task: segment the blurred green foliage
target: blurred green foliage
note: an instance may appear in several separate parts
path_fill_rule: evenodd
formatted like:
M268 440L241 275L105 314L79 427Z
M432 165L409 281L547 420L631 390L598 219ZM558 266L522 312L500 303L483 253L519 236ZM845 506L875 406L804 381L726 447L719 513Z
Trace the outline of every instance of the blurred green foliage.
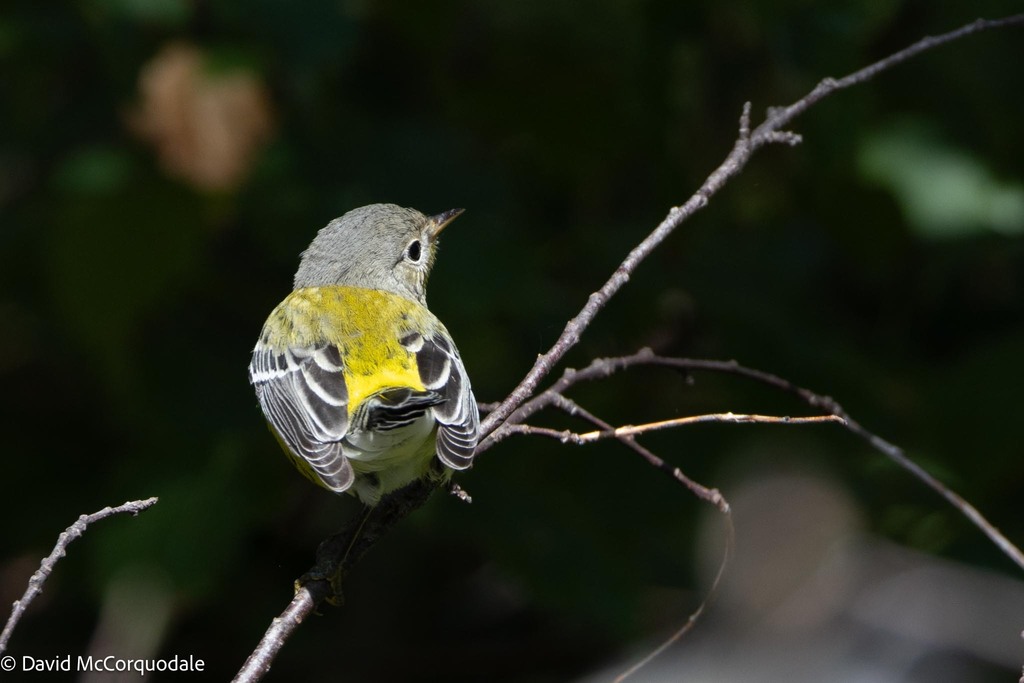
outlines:
M462 2L326 1L8 0L0 19L0 420L4 438L0 592L7 604L20 593L32 565L79 514L153 494L162 502L139 518L106 521L77 543L12 641L13 652L42 657L84 651L112 578L133 570L163 576L174 613L161 652L200 655L220 680L236 671L311 561L317 542L355 512L355 504L314 489L291 469L265 428L245 376L248 354L265 316L288 290L298 254L321 225L352 207L383 200L434 212L462 205L469 212L445 238L431 286L431 306L454 332L481 401L502 398L631 247L725 158L745 99L758 111L795 100L823 76L847 73L931 33L1019 10L1015 2L767 2ZM666 354L737 359L839 399L862 423L892 440L982 508L1012 538L1024 538L1020 499L1024 453L1014 426L1024 347L1024 243L1021 239L1024 73L1019 31L979 35L934 52L811 110L795 124L806 143L767 151L645 264L570 356L573 365L651 345ZM591 668L673 617L649 608L652 589L678 594L677 619L696 604L693 532L700 505L624 450L606 444L584 450L519 438L505 442L459 480L475 497L471 508L439 496L386 539L352 576L346 608L306 624L273 667L276 680L351 680L554 681ZM651 437L652 448L697 479L728 491L723 475L796 442L807 459L846 481L880 533L930 551L1006 570L999 553L934 496L838 429L700 427ZM144 66L175 41L199 47L209 73L242 69L266 85L275 127L234 189L205 190L165 170L157 151L132 131ZM714 409L785 414L807 410L786 397L731 379L639 371L578 392L580 402L609 421L628 423Z

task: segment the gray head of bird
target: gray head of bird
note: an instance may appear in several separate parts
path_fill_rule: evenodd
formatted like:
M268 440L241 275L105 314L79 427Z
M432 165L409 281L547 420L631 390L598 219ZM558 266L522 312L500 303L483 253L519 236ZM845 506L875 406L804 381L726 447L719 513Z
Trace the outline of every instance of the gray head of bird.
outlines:
M454 209L432 216L427 216L416 210L391 204L374 204L351 210L322 228L302 255L294 280L294 288L340 285L388 291L425 304L427 279L434 261L438 235L452 221L462 213L464 209Z

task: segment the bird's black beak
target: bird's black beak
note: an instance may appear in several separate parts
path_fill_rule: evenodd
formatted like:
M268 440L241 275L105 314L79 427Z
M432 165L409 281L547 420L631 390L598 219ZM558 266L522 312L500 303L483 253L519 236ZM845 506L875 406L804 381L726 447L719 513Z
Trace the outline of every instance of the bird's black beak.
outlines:
M432 227L430 234L432 238L436 238L444 228L465 211L466 209L458 208L442 212L429 218Z

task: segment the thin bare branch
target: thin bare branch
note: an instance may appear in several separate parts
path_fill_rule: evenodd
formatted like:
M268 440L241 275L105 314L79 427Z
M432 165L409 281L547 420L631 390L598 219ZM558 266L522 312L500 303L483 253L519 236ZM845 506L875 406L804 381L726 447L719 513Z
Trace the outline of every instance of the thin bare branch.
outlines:
M710 198L745 167L753 153L765 145L775 143L794 145L800 142L800 136L782 130L807 109L834 92L868 81L883 72L925 51L982 31L1024 24L1024 13L995 20L980 19L953 31L934 37L927 37L892 55L839 79L824 78L810 93L788 107L772 108L766 120L750 133L750 105L745 105L740 120L739 133L732 149L721 165L712 172L697 191L681 206L672 208L660 224L632 250L604 284L590 296L581 311L568 322L554 345L539 357L529 372L500 405L488 414L481 425L481 435L488 436L535 392L539 384L578 341L584 331L606 304L628 281L635 270L675 229L708 204ZM485 439L478 453L486 450L494 443Z
M68 545L83 535L89 525L112 516L120 514L130 514L134 516L158 503L157 496L142 500L130 501L115 507L106 507L94 513L81 515L77 521L60 534L52 552L42 560L40 567L30 578L25 592L21 598L13 603L11 614L0 636L0 654L5 651L15 628L31 603L42 591L42 587L53 571L57 562L65 556Z
M507 435L541 436L560 441L562 443L570 443L578 445L582 445L579 435L571 430L567 429L560 430L544 427L526 424L508 425Z
M735 541L735 529L731 512L731 507L723 495L716 489L711 489L700 484L689 478L677 467L673 467L649 450L642 446L630 435L618 435L617 439L632 449L649 463L686 487L704 501L714 505L723 516L725 527L725 547L714 579L703 600L680 627L656 648L615 679L615 683L621 683L640 670L682 638L690 631L707 608L717 596L721 583L734 551ZM571 400L559 394L553 394L553 405L573 416L577 416L597 426L602 433L612 429L612 425L594 415Z
M993 20L980 18L971 23L949 32L935 36L927 36L904 49L840 79L823 78L810 93L788 107L771 109L766 121L757 128L751 136L753 144L758 145L759 139L780 130L805 111L832 93L869 81L880 73L900 64L924 52L982 31L1017 26L1024 26L1024 13Z
M823 410L842 420L846 428L867 442L871 447L885 455L906 471L937 493L966 517L1005 555L1019 567L1024 569L1024 552L1008 539L970 503L907 457L903 450L863 427L832 397L818 394L773 374L743 366L733 360L725 361L662 357L645 348L634 354L621 357L597 359L582 370L566 370L552 389L563 391L581 381L590 381L607 377L621 370L642 365L668 367L685 372L706 371L732 374L754 380L794 395L812 407Z
M845 419L836 415L804 416L776 416L753 414L740 414L728 412L688 416L637 425L627 425L582 433L569 430L558 430L526 424L509 425L505 433L526 435L543 436L556 439L563 443L582 445L611 438L620 439L627 436L634 436L645 433L694 424L715 422L736 424L749 423L792 425L830 423L845 424Z
M657 647L650 652L624 672L615 678L613 683L621 683L630 678L684 637L693 627L717 596L734 548L735 540L735 531L730 513L726 514L726 544L722 559L707 595L682 625Z
M648 449L637 442L633 436L624 435L616 438L622 443L633 450L651 465L685 486L699 498L714 505L719 511L728 516L731 514L730 507L722 494L716 489L712 489L704 486L686 476L680 469L669 464ZM572 400L559 394L553 394L553 405L571 415L580 417L603 430L613 429L613 425L594 415Z
M1024 570L1024 552L1014 544L978 510L970 503L909 458L901 448L876 435L851 418L839 404L832 399L828 399L832 404L834 414L842 416L846 421L848 429L869 443L871 447L885 455L906 471L937 493L958 510L974 525L1002 552L1020 568Z
M326 587L330 584L320 585L324 595L315 595L310 586L303 586L297 590L291 602L281 615L273 619L270 626L233 681L238 682L258 681L268 673L274 660L286 641L296 629L316 608L320 601L327 597Z
M845 424L845 419L836 415L808 416L801 417L760 415L756 414L741 414L725 412L682 417L638 425L628 425L615 428L609 431L594 431L576 435L580 443L587 443L608 438L618 438L624 436L631 436L664 429L709 422L778 424L791 425L823 423L831 422Z

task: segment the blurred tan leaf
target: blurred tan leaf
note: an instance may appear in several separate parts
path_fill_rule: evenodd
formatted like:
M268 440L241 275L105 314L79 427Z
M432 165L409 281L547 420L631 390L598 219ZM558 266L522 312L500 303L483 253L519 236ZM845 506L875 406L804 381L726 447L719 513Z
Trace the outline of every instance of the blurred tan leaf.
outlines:
M128 119L134 133L154 146L166 172L203 190L231 190L243 182L258 151L272 134L273 118L266 88L255 73L239 67L225 72L212 72L206 68L204 54L196 47L181 43L170 43L142 68L139 77L139 103Z

